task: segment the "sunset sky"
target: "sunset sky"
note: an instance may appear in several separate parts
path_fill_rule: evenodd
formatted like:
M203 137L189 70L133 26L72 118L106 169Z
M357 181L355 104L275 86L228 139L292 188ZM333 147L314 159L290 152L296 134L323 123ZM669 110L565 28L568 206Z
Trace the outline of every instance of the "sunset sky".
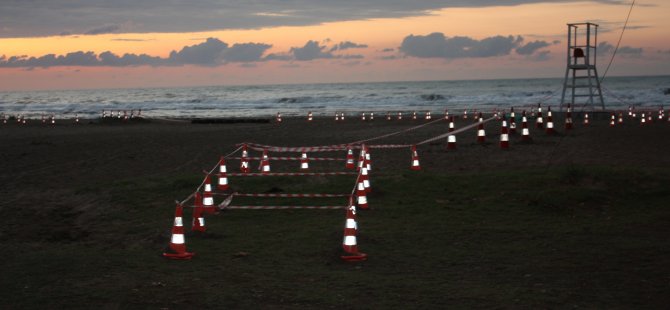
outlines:
M444 1L360 0L356 1L296 0L225 1L205 0L177 1L153 0L133 1L73 0L0 1L0 90L108 88L303 83L560 77L564 74L565 64L567 23L590 21L599 24L600 55L598 61L602 72L614 49L630 6L630 1L604 0L597 1L465 0ZM642 0L636 2L629 24L609 75L668 75L670 71L670 0Z

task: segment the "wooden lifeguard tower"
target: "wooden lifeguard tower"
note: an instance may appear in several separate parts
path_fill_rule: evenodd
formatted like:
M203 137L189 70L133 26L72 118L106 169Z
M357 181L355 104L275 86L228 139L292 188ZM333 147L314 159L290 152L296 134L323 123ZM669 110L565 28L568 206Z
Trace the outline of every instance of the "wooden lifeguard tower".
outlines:
M579 105L595 107L598 104L603 111L605 107L600 82L598 75L596 66L598 25L590 22L584 23L574 23L568 24L567 64L560 106L561 111L565 104L569 103L573 107ZM579 100L584 97L587 100ZM567 99L566 94L569 90Z

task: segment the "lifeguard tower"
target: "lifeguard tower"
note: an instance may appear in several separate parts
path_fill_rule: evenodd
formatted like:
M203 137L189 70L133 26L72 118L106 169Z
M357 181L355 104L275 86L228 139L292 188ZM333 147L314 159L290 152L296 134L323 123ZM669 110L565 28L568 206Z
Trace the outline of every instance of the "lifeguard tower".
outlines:
M593 107L598 106L604 111L605 107L600 82L598 75L596 66L598 25L593 23L585 22L587 23L574 23L568 24L567 64L560 105L561 111L565 104L569 103L572 107L581 106L585 107L589 105Z

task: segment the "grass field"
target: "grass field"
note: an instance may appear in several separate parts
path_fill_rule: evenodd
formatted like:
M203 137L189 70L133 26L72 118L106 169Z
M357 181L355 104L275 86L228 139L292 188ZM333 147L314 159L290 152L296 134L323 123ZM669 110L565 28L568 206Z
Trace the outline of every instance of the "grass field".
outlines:
M449 174L426 171L372 171L371 209L358 212L359 249L370 256L367 262L347 263L339 259L345 215L343 210L230 210L207 218L208 231L203 235L187 235L187 249L198 254L190 261L171 261L160 256L169 239L173 216L173 197L186 197L202 179L201 175L138 176L110 181L94 181L77 188L69 201L81 201L79 208L91 208L103 200L106 204L84 218L70 214L87 211L73 208L64 215L51 208L36 212L22 209L4 213L9 232L2 236L5 256L0 285L0 303L4 309L43 308L91 309L150 308L188 309L193 308L647 308L666 308L670 300L670 213L668 209L670 170L658 169L654 171L629 167L563 165L541 168L480 170ZM353 185L352 177L309 177L297 179L250 178L230 180L236 190L253 191L348 193ZM323 204L346 204L346 199L322 199ZM266 198L255 203L287 203ZM293 200L296 204L315 201Z

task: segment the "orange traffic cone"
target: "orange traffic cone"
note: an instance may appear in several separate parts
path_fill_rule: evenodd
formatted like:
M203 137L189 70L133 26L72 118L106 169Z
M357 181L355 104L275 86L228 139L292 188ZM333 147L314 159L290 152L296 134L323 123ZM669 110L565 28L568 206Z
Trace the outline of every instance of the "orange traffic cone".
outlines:
M282 121L281 113L279 111L276 116L276 121L277 123L281 123Z
M402 120L402 112L398 112L397 116L397 120Z
M241 158L240 167L240 171L243 173L248 173L250 169L249 168L249 164L247 146L245 145L247 144L243 145Z
M587 113L586 111L584 115L583 124L584 126L588 126L590 122L589 117L588 111Z
M309 110L307 117L307 121L311 122L313 119L313 113L310 111Z
M229 187L227 176L227 170L225 162L225 159L222 155L219 162L219 164L218 183L217 187L218 189L223 191L228 189Z
M204 185L203 198L202 202L203 206L203 209L206 213L211 214L215 212L214 202L212 190L212 187L209 174L205 176Z
M372 121L374 120L374 112L370 112L369 120Z
M363 182L364 188L366 192L370 192L371 190L370 184L368 171L366 167L364 165L361 169L361 177Z
M387 112L387 113L386 117L387 121L391 121L392 119L390 112Z
M360 171L363 166L364 166L365 162L365 145L362 145L360 150L358 160L356 169L358 170L356 171Z
M344 230L343 247L345 254L340 257L345 261L362 261L367 259L367 254L358 252L357 243L357 230L356 211L356 207L351 203L347 210L345 228Z
M261 162L261 166L259 168L262 172L263 173L269 173L271 169L270 168L269 157L268 159L267 149L264 149Z
M507 122L506 118L504 114L501 115L502 123L501 127L500 144L500 148L503 149L508 149L509 147L509 138Z
M425 120L430 120L432 119L431 112L429 111L427 111L425 115Z
M448 109L445 109L444 116L445 120L449 120L450 119L450 115L449 114Z
M568 104L565 118L565 129L568 130L572 129L573 127L572 113L570 104Z
M365 156L364 165L367 168L368 172L372 170L371 167L371 157L369 147L366 145L364 145L365 152Z
M481 114L480 112L478 120L479 122L478 127L477 138L477 142L480 143L484 143L485 141L485 133L483 119Z
M353 151L351 147L348 147L347 151L346 164L346 169L354 169L355 167Z
M646 123L646 114L643 112L641 115L640 125L645 125Z
M522 141L527 142L531 141L531 137L530 136L527 122L526 111L524 111L526 110L522 111Z
M366 113L364 112L362 113L361 114L361 121L366 121Z
M554 128L553 117L550 105L547 109L547 115L546 134L551 135L553 135L555 132Z
M358 206L362 209L366 209L368 208L368 204L365 187L364 188L364 183L361 177L358 177L357 182L357 192L356 190L357 202Z
M622 125L624 121L623 118L623 113L621 112L619 112L618 119L617 121L619 125Z
M303 170L308 170L309 168L309 163L306 152L302 152L300 160L300 169Z
M335 120L337 123L340 119L339 116L339 112L336 112L335 115Z
M456 135L451 134L449 136L448 134L447 149L450 150L455 150L457 147ZM450 133L454 131L455 129L454 120L453 116L451 116L449 122L449 127L448 132Z
M206 231L202 198L201 194L196 191L194 199L194 210L192 216L192 226L191 231L204 232Z
M186 252L185 238L183 224L183 207L179 204L177 204L175 212L175 216L173 224L172 233L170 242L168 246L162 256L172 259L191 259L196 253Z
M542 109L539 103L538 104L536 122L536 128L541 129L545 126L543 124Z
M615 127L616 123L615 118L615 113L613 112L611 112L611 115L609 125L611 127Z
M415 145L412 145L411 147L412 157L411 170L421 170L419 159Z
M465 110L464 110L462 118L465 119L469 118L468 117L468 113L467 109Z
M417 120L417 113L415 110L413 113L412 120Z
M516 134L516 130L517 126L516 123L516 118L515 114L514 109L515 108L511 107L510 112L509 132L509 134Z

